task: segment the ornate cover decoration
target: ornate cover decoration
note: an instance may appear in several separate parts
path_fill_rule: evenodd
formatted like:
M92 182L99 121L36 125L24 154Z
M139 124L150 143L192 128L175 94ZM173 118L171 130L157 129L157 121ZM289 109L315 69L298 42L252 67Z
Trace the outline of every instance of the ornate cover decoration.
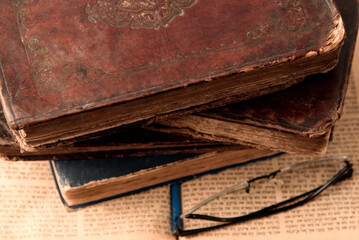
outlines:
M182 8L187 8L192 6L196 0L97 0L97 3L92 7L88 4L85 11L89 15L88 17L89 21L95 23L103 20L109 24L116 27L122 27L129 25L134 29L140 28L157 29L161 26L166 27L171 20L179 15L183 15L183 11Z
M277 64L276 59L292 61L305 56L307 52L319 51L328 41L328 37L338 24L335 6L324 0L255 0L245 1L235 0L94 0L74 0L70 1L52 0L0 0L0 32L0 41L1 71L0 76L8 118L13 129L54 119L64 115L68 116L121 103L203 82L221 76L231 76L242 69L252 70L251 66L261 67ZM174 19L167 28L161 27L166 21L164 16L179 16L163 14L164 9L179 10L186 13L186 17ZM146 11L162 17L156 24L143 25L143 20L135 16L145 16ZM112 26L105 21L115 24L126 26L122 28ZM99 24L94 24L88 21L88 16ZM140 27L136 32L131 27ZM161 31L153 31L157 27Z

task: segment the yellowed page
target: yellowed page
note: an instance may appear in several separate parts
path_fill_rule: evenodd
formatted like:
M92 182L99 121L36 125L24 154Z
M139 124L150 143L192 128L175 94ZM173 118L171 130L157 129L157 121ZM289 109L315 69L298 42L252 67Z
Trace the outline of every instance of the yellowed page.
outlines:
M170 214L169 187L163 187L96 205L75 211L69 211L63 205L58 195L48 162L11 162L0 159L0 240L15 239L38 240L42 239L69 240L75 239L94 240L102 239L106 240L121 239L139 240L148 239L175 239L170 231Z
M354 166L354 173L352 178L329 188L313 201L305 205L290 211L265 218L231 226L190 237L186 237L182 239L236 239L267 240L271 239L282 240L317 239L336 240L340 239L353 240L359 240L359 115L358 100L356 96L358 92L354 83L359 84L359 72L354 72L352 76L347 95L343 115L335 128L333 142L328 146L327 156L347 155ZM277 169L297 162L312 159L306 156L286 154L274 159L256 164L230 169L218 174L205 176L188 182L182 185L182 198L184 210L189 209L205 198L233 184ZM222 203L218 202L215 214L238 212L240 201L230 197ZM274 200L267 197L277 195L270 192L274 189L267 189L267 193L258 196L249 207L260 205L264 202ZM319 179L301 178L297 185L301 187ZM186 221L185 227L192 227L191 222ZM356 64L354 69L358 69Z

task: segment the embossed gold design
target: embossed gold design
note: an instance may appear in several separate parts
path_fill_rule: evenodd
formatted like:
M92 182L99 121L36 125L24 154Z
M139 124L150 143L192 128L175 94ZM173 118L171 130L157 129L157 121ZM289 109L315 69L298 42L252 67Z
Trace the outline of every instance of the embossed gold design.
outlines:
M32 0L14 0L14 4L18 19L23 42L27 53L34 78L35 86L40 95L48 94L92 82L98 82L112 78L119 78L171 65L173 65L193 59L211 55L243 47L245 42L234 40L230 42L220 44L213 47L191 52L183 55L179 55L166 59L162 59L156 62L149 62L125 68L119 68L115 71L111 72L107 72L97 67L83 64L78 64L68 63L64 65L59 65L51 48L41 41L41 37L35 36L28 36L28 31L24 23L28 11L27 6L32 3ZM268 18L263 22L258 23L253 26L252 30L247 33L247 37L252 40L265 40L266 37L273 37L284 36L290 31L305 30L308 26L306 15L302 8L299 0L274 0L274 2L287 11L286 19L278 23L276 11L270 18ZM137 0L125 1L97 0L97 4L90 8L88 5L89 19L91 11L95 15L95 8L105 17L91 19L95 21L114 19L116 14L111 15L112 18L106 19L108 9L111 9L109 5L101 11L98 5L113 2L122 3L122 6L127 8L139 6L143 2L148 10L162 9L163 6L175 6L183 12L181 8L192 6L197 0ZM144 27L128 17L143 10L144 6L136 12L125 11L127 17L125 22L122 26L126 25ZM147 28L157 28L165 25L157 24ZM20 98L22 93L15 95ZM23 89L16 91L20 93ZM25 98L29 97L24 95Z
M40 40L36 38L30 38L27 43L27 49L29 49L32 54L32 60L31 65L33 69L37 69L33 73L37 81L38 89L42 92L47 92L47 89L54 90L60 87L59 83L54 79L56 79L56 75L50 71L56 66L55 60L51 56L49 48L45 47L40 44Z
M166 27L176 16L183 15L183 11L182 8L187 8L192 6L196 0L97 0L97 3L93 6L87 5L85 12L88 14L88 20L94 23L103 20L109 24L116 27L123 27L129 25L134 29L140 28L157 29L161 26Z

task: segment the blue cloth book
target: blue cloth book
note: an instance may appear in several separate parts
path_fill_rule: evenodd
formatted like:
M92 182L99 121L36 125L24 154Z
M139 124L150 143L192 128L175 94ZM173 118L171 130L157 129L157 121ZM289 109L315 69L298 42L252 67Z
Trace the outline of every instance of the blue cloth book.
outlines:
M65 205L74 209L86 206L106 200L130 194L160 185L176 182L210 172L216 171L255 159L260 159L277 154L273 151L250 148L243 148L245 149L234 151L214 152L203 154L196 154L192 153L184 154L156 155L106 159L61 160L54 160L50 161L51 168L61 197Z

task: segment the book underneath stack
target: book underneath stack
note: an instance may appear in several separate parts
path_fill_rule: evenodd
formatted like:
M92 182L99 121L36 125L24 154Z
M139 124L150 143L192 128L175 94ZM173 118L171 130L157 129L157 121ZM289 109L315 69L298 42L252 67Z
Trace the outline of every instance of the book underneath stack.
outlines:
M0 119L0 154L10 160L49 160L61 197L67 206L75 208L131 193L162 184L179 181L240 164L250 160L267 158L281 152L319 156L324 154L342 110L348 83L357 30L357 13L352 14L340 4L342 15L333 2L324 0L295 0L209 1L191 0L151 1L51 1L0 1L0 63L1 71L0 80L2 108Z

